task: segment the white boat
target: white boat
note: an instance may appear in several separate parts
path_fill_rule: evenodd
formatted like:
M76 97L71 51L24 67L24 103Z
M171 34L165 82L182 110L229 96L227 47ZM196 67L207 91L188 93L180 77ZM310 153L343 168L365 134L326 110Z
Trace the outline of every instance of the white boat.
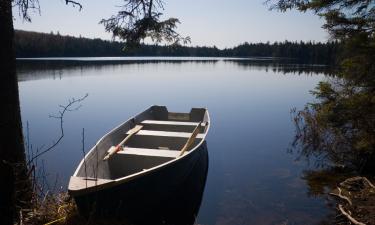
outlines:
M179 113L169 112L165 106L152 106L122 124L103 136L82 160L70 180L68 188L69 193L75 200L81 214L88 216L93 213L103 215L117 215L126 211L131 212L142 207L154 207L170 195L185 182L186 178L190 176L195 165L207 150L205 141L210 125L210 118L206 108L194 108L188 113Z

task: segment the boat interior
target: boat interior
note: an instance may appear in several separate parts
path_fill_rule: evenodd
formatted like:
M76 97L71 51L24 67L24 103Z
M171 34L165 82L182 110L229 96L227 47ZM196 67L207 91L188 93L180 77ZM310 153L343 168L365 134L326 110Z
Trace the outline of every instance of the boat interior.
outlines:
M186 154L200 143L204 138L209 126L209 118L207 110L203 108L195 108L191 109L190 113L177 113L169 112L165 106L153 106L129 120L112 131L102 138L87 156L85 162L76 171L75 177L87 178L91 180L96 179L113 180L131 175L154 167ZM101 160L107 155L110 148L119 144L128 136L128 140L122 145L122 148L114 154L107 160ZM140 130L133 134L131 129L136 126L141 126Z

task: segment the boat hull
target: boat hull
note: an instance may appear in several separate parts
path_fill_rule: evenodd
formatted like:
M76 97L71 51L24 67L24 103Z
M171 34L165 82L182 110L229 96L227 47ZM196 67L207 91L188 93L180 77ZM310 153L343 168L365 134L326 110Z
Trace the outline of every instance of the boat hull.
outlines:
M86 217L99 217L103 218L108 217L125 218L131 221L137 221L141 223L146 224L151 221L155 224L161 223L166 224L166 220L175 221L169 224L192 224L200 204L200 202L204 187L208 168L208 156L206 140L201 145L192 152L179 160L164 166L131 180L125 181L97 191L83 194L78 196L73 196L78 207L80 214ZM199 198L199 203L197 207L192 204L188 205L187 201ZM176 211L180 207L188 207ZM189 213L191 210L196 212Z

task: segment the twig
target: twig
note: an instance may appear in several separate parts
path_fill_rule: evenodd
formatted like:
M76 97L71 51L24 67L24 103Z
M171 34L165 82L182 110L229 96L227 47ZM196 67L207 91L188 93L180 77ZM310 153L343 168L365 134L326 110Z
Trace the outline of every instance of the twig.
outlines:
M31 173L32 175L35 170L35 165L32 165L27 174L27 177L31 178L29 177L31 177Z
M79 8L79 11L81 11L83 7L82 4L81 4L78 2L70 0L65 0L66 5L68 5L70 2L73 6L73 8L76 4Z
M48 176L50 175L46 173L45 166L45 162L46 161L42 160L42 172L43 186L43 190L46 189L46 190L50 190L49 182L47 180L47 176Z
M336 196L347 201L350 205L352 205L352 201L348 197L341 194L342 192L340 188L338 186L337 188L339 192L338 194L332 192L328 194L335 196Z
M27 144L26 142L27 154L27 158L29 162L30 160L30 134L29 136L30 132L29 127L29 123L27 120L26 125L26 136Z
M95 148L96 156L96 172L94 172L95 176L95 186L97 186L97 182L98 172L98 165L99 161L98 152L97 144Z
M57 184L59 180L59 175L57 172L56 176L53 188L52 187L52 192L55 193L57 186Z
M85 138L84 127L82 130L82 147L83 157L84 163L85 177L87 178L87 170L86 161L85 157L86 159L85 146L85 141L84 143ZM85 180L86 184L86 189L87 187L87 180L86 178Z
M22 208L19 212L19 218L20 216L19 221L19 225L23 225L23 219Z
M72 98L68 103L66 106L60 105L58 106L62 108L62 111L59 111L59 115L50 115L51 118L55 118L60 120L60 132L61 132L60 136L51 146L44 150L38 153L29 160L28 164L29 164L40 156L46 153L51 150L58 145L58 143L62 140L64 136L63 121L64 116L66 112L69 112L77 110L82 106L80 104L77 108L72 108L75 104L81 102L86 98L88 97L88 94L87 94L83 97L78 99Z
M40 8L39 1L37 0L16 0L12 1L13 5L11 6L18 6L19 10L19 15L24 21L31 22L31 18L28 12L30 9L34 11L37 11L40 15Z
M49 193L49 191L48 189L42 201L42 202L46 202L45 201Z
M355 219L350 215L348 215L350 214L346 212L341 204L338 205L339 210L342 214L343 215L352 223L356 225L367 225L364 223L360 222Z
M366 177L362 177L359 176L355 177L349 178L344 181L340 183L340 186L345 186L347 182L350 182L361 181L361 180L366 182L370 187L375 189L375 185L373 185Z

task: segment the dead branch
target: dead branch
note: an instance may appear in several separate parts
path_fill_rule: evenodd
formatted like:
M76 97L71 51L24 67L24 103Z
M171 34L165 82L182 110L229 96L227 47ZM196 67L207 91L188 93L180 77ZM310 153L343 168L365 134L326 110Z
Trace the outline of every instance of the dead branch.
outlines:
M339 203L338 208L342 215L343 215L352 223L356 225L365 225L367 224L358 221L354 218L348 213L346 212L341 204L340 205Z
M81 11L83 7L82 4L81 4L78 2L70 0L65 0L66 5L70 4L69 3L73 5L74 6L72 7L77 6L79 7L79 11Z
M31 10L35 12L41 13L40 7L39 0L14 0L12 1L12 5L13 7L17 6L18 8L19 15L24 21L31 22L31 16L29 15L29 11ZM73 7L77 6L79 7L79 11L81 11L83 7L82 4L77 1L69 0L65 0L65 4L67 5L69 4L73 5Z
M340 186L344 186L343 187L347 186L348 183L359 181L363 181L367 183L371 188L375 189L375 185L373 184L365 177L356 176L356 177L349 178L344 181L340 183Z
M81 102L88 97L88 94L87 94L81 98L77 99L73 98L69 100L67 105L59 105L60 108L62 108L58 115L50 115L50 118L55 118L59 120L60 120L60 134L59 138L55 141L54 140L53 144L46 149L38 153L29 160L28 165L40 156L48 152L56 147L62 139L63 139L64 135L63 121L65 113L78 110L81 106L82 105L76 106L78 107L73 108L75 105L76 104Z
M85 138L84 127L82 130L82 149L83 155L84 165L85 177L87 178L87 172L86 158L86 154L84 148L85 150L85 141L84 143ZM86 189L87 187L87 179L86 179L85 178L86 184Z
M22 210L20 210L19 213L19 224L22 225L23 225L23 217Z
M29 10L35 11L39 13L40 15L40 8L39 1L37 0L15 0L11 3L13 7L17 6L19 15L24 21L31 22L31 18L29 14Z
M342 195L342 190L338 187L337 186L338 194L331 192L329 194L340 198L345 200L350 204L348 205L352 205L352 201L346 196Z

